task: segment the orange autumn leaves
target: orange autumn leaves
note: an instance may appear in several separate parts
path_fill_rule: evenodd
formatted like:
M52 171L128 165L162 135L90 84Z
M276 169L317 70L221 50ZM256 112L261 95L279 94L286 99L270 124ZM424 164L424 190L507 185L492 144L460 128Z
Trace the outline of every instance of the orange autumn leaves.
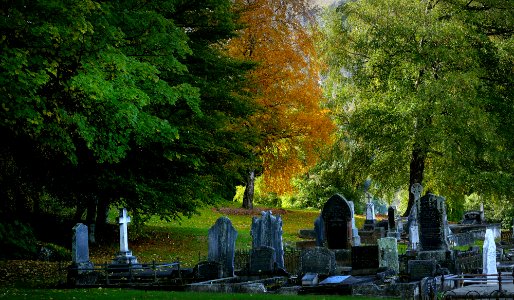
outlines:
M294 176L304 173L315 164L322 149L331 143L331 134L335 128L328 115L328 110L321 108L322 94L319 74L322 66L317 57L314 40L317 33L315 17L307 1L301 0L235 0L235 6L240 14L240 20L245 26L238 37L231 40L229 44L229 52L232 56L256 61L257 66L249 75L253 87L251 92L261 109L253 118L252 123L258 127L264 138L263 143L255 150L262 160L265 189L278 194L292 192L291 180Z

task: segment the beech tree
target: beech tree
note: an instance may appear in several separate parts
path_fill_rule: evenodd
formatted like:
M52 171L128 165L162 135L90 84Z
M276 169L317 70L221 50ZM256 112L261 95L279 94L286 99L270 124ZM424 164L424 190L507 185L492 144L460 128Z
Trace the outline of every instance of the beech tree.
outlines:
M320 65L314 45L314 39L317 32L313 11L308 2L304 0L236 0L236 7L241 15L240 21L245 25L238 37L231 40L229 44L230 54L235 57L249 59L257 63L256 68L250 73L249 78L253 85L250 90L255 95L255 99L261 108L251 119L251 124L260 130L263 141L253 150L262 161L250 170L243 199L243 208L253 208L253 189L256 170L262 170L266 190L281 194L292 191L291 180L295 175L303 173L316 162L320 148L330 143L330 136L333 126L326 111L320 105L322 94L319 82Z
M330 71L327 75L326 90L338 115L338 123L352 152L350 165L358 166L349 168L362 183L368 176L373 179L376 195L392 194L399 189L408 189L414 183L422 183L427 190L447 196L451 203L474 191L480 194L499 193L505 195L512 192L513 166L512 162L513 146L512 116L514 111L512 88L514 3L506 1L458 1L359 0L345 3L326 14L324 36L320 45ZM414 201L410 193L407 214Z

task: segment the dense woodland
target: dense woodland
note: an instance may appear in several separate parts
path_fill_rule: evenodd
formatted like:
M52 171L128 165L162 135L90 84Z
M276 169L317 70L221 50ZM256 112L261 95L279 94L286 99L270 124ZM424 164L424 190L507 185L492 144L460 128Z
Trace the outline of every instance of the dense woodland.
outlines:
M502 0L361 0L337 3L327 8L314 7L308 0L251 0L63 1L41 0L37 1L5 1L0 8L0 87L1 91L0 126L3 141L0 147L0 239L2 243L30 233L30 223L42 216L56 220L69 219L103 227L109 207L128 207L138 223L155 214L166 220L192 215L198 207L233 199L238 186L244 186L243 207L252 208L257 177L260 194L254 199L264 204L279 204L283 199L297 207L319 207L336 191L357 203L364 203L364 192L370 192L376 200L389 204L400 200L406 213L414 200L407 190L412 183L420 183L429 191L446 197L451 218L458 219L465 208L484 202L494 219L509 222L514 214L514 41L514 2Z

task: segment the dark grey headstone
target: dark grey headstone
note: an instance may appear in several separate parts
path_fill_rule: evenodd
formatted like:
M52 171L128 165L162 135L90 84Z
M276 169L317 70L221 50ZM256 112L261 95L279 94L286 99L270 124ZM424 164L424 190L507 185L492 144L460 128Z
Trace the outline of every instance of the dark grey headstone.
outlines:
M250 274L269 274L275 272L275 259L274 261L275 254L275 250L271 247L264 246L252 249L251 253L250 262Z
M222 264L222 277L234 277L234 265L235 245L238 233L233 226L229 218L225 217L220 217L213 226L209 229L208 236L209 241L208 250L208 260Z
M351 262L352 270L368 269L372 269L379 268L379 256L378 245L369 245L367 246L362 246L352 247L351 256Z
M428 193L420 199L417 210L418 218L420 248L421 251L441 250L448 250L449 248L447 235L448 235L446 211L445 202L444 198Z
M323 247L325 243L325 230L323 218L320 214L316 219L314 223L314 228L316 236L316 245L320 247Z
M197 279L206 280L211 280L221 278L223 273L222 266L220 263L213 261L205 261L197 264L194 269L194 274Z
M435 260L409 260L408 263L408 272L412 281L415 281L420 280L425 277L432 277L435 275L436 271L437 264Z
M317 247L303 250L301 256L301 269L302 273L315 273L319 274L326 275L334 274L336 266L336 261L335 254L327 248Z
M261 213L261 217L259 218L254 217L252 220L251 233L252 239L252 248L254 249L265 246L274 248L274 260L276 263L278 268L284 268L284 256L282 236L282 220L280 216L273 216L271 211L266 211Z
M388 227L389 231L393 231L396 229L395 214L395 210L394 208L390 206L388 209Z
M89 262L88 227L81 223L77 223L73 228L72 254L72 262L75 264L79 264Z
M336 194L329 199L325 204L321 213L324 223L325 230L326 246L330 249L350 249L352 238L352 226L351 221L353 216L351 208L349 203L343 196Z

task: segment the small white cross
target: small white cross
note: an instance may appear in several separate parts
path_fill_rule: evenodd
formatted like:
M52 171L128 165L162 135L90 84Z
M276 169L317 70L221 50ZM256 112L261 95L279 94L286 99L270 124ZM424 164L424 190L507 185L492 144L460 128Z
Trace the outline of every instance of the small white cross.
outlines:
M122 208L124 209L120 209L120 214L118 218L118 222L120 226L120 252L124 253L129 251L128 244L128 233L127 226L128 224L131 220L130 216L128 216L126 208Z
M411 187L410 191L414 194L415 201L419 199L420 199L421 194L423 190L423 189L422 185L418 183L414 183Z

